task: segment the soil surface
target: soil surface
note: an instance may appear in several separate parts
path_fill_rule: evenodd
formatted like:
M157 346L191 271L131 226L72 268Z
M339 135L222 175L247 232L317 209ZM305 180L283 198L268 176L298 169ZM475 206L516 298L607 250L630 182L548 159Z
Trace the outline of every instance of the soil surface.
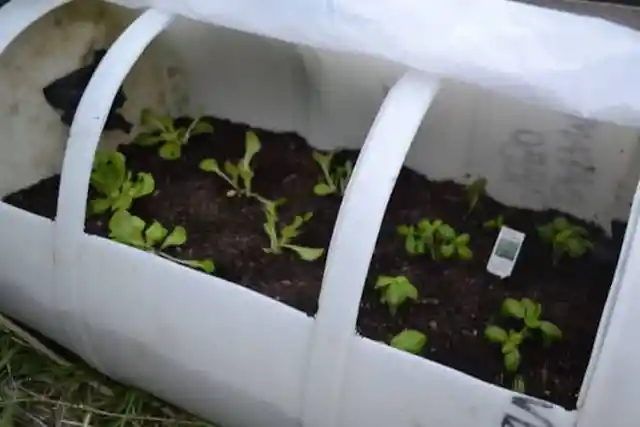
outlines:
M536 227L554 218L554 212L534 212L506 207L485 196L466 219L467 193L465 188L450 182L431 182L406 168L400 175L382 226L361 304L358 327L360 333L373 339L387 341L405 328L419 329L429 337L423 356L490 382L510 387L510 380L503 377L502 357L498 346L484 340L483 332L487 323L497 321L501 302L506 297L528 297L540 302L543 308L542 317L559 325L564 338L545 349L536 340L524 345L521 372L525 379L527 393L573 409L591 351L595 334L615 268L618 246L605 241L601 231L586 224L599 249L597 259L592 255L576 260L565 260L553 268L550 248L537 238ZM263 230L264 216L260 203L252 199L226 197L227 183L214 174L199 170L198 165L203 158L214 157L221 163L228 159L235 161L243 155L246 126L209 118L215 129L214 135L203 135L192 138L178 161L167 161L159 157L155 147L122 146L129 170L151 172L156 180L156 194L135 201L131 212L146 220L157 219L166 227L181 225L187 229L188 239L180 253L181 257L193 259L212 258L216 263L217 275L234 281L313 315L316 311L325 258L312 262L301 261L291 252L275 255L264 253L269 241ZM258 134L263 148L254 158L254 190L268 199L286 198L288 202L279 209L280 218L287 222L296 215L308 212L315 214L296 243L307 246L327 248L340 204L340 197L316 197L311 190L320 177L320 169L311 156L312 150L299 135L251 129ZM468 261L453 260L434 262L425 256L412 257L405 252L403 239L397 233L397 225L414 223L423 218L440 218L458 231L470 234L473 259ZM485 267L498 232L483 229L482 223L501 214L506 216L506 224L528 234L512 277L502 281L486 272ZM55 217L58 177L53 177L4 198L8 203L49 218ZM373 286L379 275L404 275L419 289L419 301L404 304L393 317ZM105 236L107 219L91 217L87 222L87 232ZM355 158L356 152L339 153L337 162Z

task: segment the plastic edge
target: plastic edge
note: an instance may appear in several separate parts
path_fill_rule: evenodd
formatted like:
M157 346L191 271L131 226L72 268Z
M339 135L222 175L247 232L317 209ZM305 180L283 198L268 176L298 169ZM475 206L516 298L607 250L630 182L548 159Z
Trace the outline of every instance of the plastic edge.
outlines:
M118 90L131 69L147 47L173 20L173 15L154 10L148 10L136 19L120 36L109 49L97 68L85 90L76 111L67 142L62 168L54 230L53 242L55 285L59 305L73 312L82 304L73 288L78 284L75 278L73 265L84 229L89 182L94 157L108 115ZM91 356L82 325L76 324L67 326L80 346L80 353L96 366L96 358Z
M303 425L310 427L328 427L337 426L341 403L341 392L351 339L355 336L355 327L361 298L369 266L386 208L406 156L425 114L438 92L440 82L416 71L409 71L392 88L384 101L365 141L346 191L336 222L329 248L311 346L310 358L303 400ZM352 239L352 232L358 230L359 239ZM395 143L389 144L390 138Z

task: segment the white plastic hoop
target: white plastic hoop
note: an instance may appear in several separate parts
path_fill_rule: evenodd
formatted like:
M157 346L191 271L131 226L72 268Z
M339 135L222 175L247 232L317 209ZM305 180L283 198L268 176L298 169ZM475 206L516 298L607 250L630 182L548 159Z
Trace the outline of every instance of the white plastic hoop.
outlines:
M30 26L42 17L57 8L71 1L72 0L12 0L0 9L0 55L13 41L13 40Z
M329 249L315 323L303 404L303 424L307 427L333 427L338 425L338 416L342 400L341 393L350 342L355 334L355 327L361 298L370 263L386 208L407 153L422 121L439 89L439 81L416 71L410 71L401 78L389 92L381 107L364 144L346 191L336 222ZM354 230L358 230L358 238L354 239Z
M61 292L71 286L78 285L74 275L74 262L76 258L78 242L83 237L89 181L94 157L107 118L118 90L129 72L146 48L173 20L173 16L159 11L151 10L145 12L127 28L110 48L98 66L83 94L75 114L67 144L62 169L54 231L55 285L61 293L58 302L61 307L81 308L75 292ZM79 342L81 347L76 350L91 363L98 368L97 358L92 355L84 333L83 325L77 322L70 322L69 328L75 339L69 342Z

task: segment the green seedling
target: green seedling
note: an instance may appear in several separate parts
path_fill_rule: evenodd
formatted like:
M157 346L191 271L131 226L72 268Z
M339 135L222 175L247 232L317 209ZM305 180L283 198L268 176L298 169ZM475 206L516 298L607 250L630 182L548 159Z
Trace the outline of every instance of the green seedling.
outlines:
M392 338L390 345L395 348L414 354L420 354L427 342L427 336L421 332L416 330L406 329L401 332Z
M552 341L562 339L562 331L553 323L540 319L542 308L540 304L528 298L524 298L520 300L510 298L506 298L501 305L501 315L520 320L525 324L519 332L512 330L507 331L499 326L493 325L487 326L484 335L487 340L494 343L500 344L503 356L503 361L505 368L508 373L513 374L518 370L522 358L520 350L520 346L524 340L532 337L535 331L540 331L545 346L549 345ZM514 380L514 389L521 386L524 391L524 382L522 379L522 384L516 383L517 377Z
M573 224L564 217L557 217L552 221L538 228L538 233L541 239L547 243L552 245L553 255L553 264L557 265L561 258L565 255L575 259L584 255L589 251L593 249L593 244L589 239L587 230L583 227Z
M109 237L114 240L133 247L156 254L177 263L202 270L208 273L212 273L216 267L210 259L200 260L183 260L166 254L164 250L173 247L179 247L185 244L187 240L187 234L185 229L180 226L176 227L170 232L157 221L153 221L150 225L140 218L131 214L125 210L118 210L112 217L109 222Z
M285 202L285 198L273 201L261 199L266 218L263 227L269 238L270 244L269 248L262 249L267 253L278 254L282 253L284 248L296 253L302 260L309 261L313 261L321 257L324 252L323 248L312 248L293 244L294 239L300 235L302 226L312 218L313 214L310 212L296 216L291 223L280 228L278 225L278 219L277 208Z
M151 194L155 188L154 178L150 173L138 172L133 179L133 173L126 170L126 157L120 152L104 152L100 151L96 153L90 178L91 186L101 195L90 201L89 209L91 214L100 214L109 210L113 211L130 208L134 199Z
M483 227L485 230L500 229L505 225L504 216L502 215L498 215L498 216L494 218L483 223Z
M515 375L512 384L512 390L515 390L514 391L522 394L526 393L526 385L523 376L519 375Z
M473 212L481 198L486 195L487 178L478 178L468 185L466 189L467 191L467 197L468 205L467 216Z
M213 133L213 126L199 118L194 119L188 127L177 127L171 117L154 113L151 109L146 108L142 110L140 117L140 124L145 130L137 135L133 142L142 146L154 146L161 143L158 153L163 159L170 160L175 160L180 158L183 146L187 144L190 138L195 135L200 134Z
M313 159L317 162L321 169L322 173L321 181L314 186L314 193L319 196L325 196L338 193L343 196L345 191L353 170L353 163L349 160L342 166L332 166L334 152L328 152L324 154L316 151L312 154Z
M540 331L545 345L562 338L562 332L556 325L551 322L540 319L542 312L542 308L541 304L528 298L524 298L520 300L510 298L506 298L503 302L501 307L502 315L504 316L522 320L527 330L536 330Z
M388 276L380 276L377 280L375 287L377 289L382 293L381 302L387 304L392 315L395 315L400 306L407 300L418 300L418 291L414 285L404 276L398 276L394 277Z
M485 329L485 338L489 341L501 345L501 349L503 356L503 363L505 368L508 373L515 373L519 368L521 361L521 355L519 347L524 340L526 331L517 332L513 330L509 330L508 332L499 326L491 325Z
M253 196L252 187L252 180L254 176L254 172L251 166L252 159L261 150L261 145L258 137L255 132L250 131L246 133L245 142L245 151L244 155L237 164L227 161L224 164L224 172L220 167L217 161L212 158L202 160L199 166L201 170L208 172L213 172L229 183L233 188L226 192L228 197L241 196Z
M467 234L462 234L458 235L452 227L438 219L434 220L422 219L415 225L402 225L398 227L399 234L405 237L405 248L408 253L412 255L418 255L426 253L427 250L433 260L438 260L443 258L447 259L455 257L465 260L471 259L474 255L468 246L471 237Z

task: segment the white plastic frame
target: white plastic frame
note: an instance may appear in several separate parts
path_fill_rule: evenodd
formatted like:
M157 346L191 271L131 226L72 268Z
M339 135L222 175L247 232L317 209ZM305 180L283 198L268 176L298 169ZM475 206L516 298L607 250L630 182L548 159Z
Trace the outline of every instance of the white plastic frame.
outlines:
M364 281L385 208L412 139L438 88L438 83L416 73L408 73L389 93L363 148L341 208L330 247L317 318L314 325L303 412L304 425L328 427L340 425L341 394L346 376L344 371L355 337L355 324ZM71 283L75 286L83 286L76 278L72 267L79 252L77 243L84 234L85 205L91 166L99 138L116 92L129 71L149 43L170 24L172 17L156 11L147 11L135 21L109 50L87 88L75 116L65 155L58 205L58 214L54 224L55 284ZM4 22L2 17L11 17L10 12L23 16L24 29L49 11L69 1L34 1L29 13L24 13L25 1L15 0L0 11L0 24ZM80 341L79 347L83 349L82 355L98 368L107 371L89 352L90 346L85 344L83 325L70 322L67 342ZM71 308L81 306L80 293L67 293L58 297L58 302ZM353 240L344 230L352 230L356 223L367 230L363 239ZM23 31L16 25L4 34L7 40ZM356 284L345 288L345 277ZM8 22L19 22L13 17ZM387 143L391 136L394 144ZM367 212L358 211L366 206Z
M369 266L385 210L404 160L422 120L438 91L439 82L418 72L409 72L392 88L384 102L369 134L356 165L339 213L329 249L318 312L315 323L304 410L305 425L323 427L337 425L340 406L339 391L344 379L344 368L351 338L355 337L355 326L359 305ZM87 196L92 163L107 118L117 91L128 73L149 43L171 23L172 16L151 9L137 19L114 43L98 66L83 95L72 124L62 169L54 236L54 252L62 265L70 265L77 256L77 242L84 233ZM56 282L75 283L72 269L56 268ZM363 239L352 240L347 232L356 226L361 227ZM74 334L84 340L82 325L78 325ZM344 280L346 276L352 284L345 295ZM90 363L100 368L98 361L87 354ZM366 205L370 211L366 214L360 211ZM69 304L82 304L79 300ZM91 346L81 345L85 350Z
M72 0L13 0L4 5L0 11L0 54L2 54L6 48L17 36L42 17L53 10L71 1Z
M357 319L361 298L373 253L387 205L408 151L422 120L438 91L440 82L419 72L409 71L388 93L369 132L344 195L330 244L316 319L306 387L303 421L305 426L314 427L338 426L338 412L341 406L341 390L345 377L345 367L351 340L355 335ZM354 230L358 230L358 239L353 238Z
M70 268L77 256L77 245L84 232L88 187L94 156L108 115L118 90L129 71L155 37L171 23L173 16L159 11L150 10L145 12L128 27L110 48L97 68L82 97L75 114L66 148L61 175L58 199L58 209L54 225L54 252L58 267L55 270L55 283L77 283L73 276L76 269ZM85 338L83 325L71 324L73 334L78 338L85 357L96 367L103 369L88 350L90 346L84 344ZM80 306L82 302L73 300L77 293L66 296L70 305Z

